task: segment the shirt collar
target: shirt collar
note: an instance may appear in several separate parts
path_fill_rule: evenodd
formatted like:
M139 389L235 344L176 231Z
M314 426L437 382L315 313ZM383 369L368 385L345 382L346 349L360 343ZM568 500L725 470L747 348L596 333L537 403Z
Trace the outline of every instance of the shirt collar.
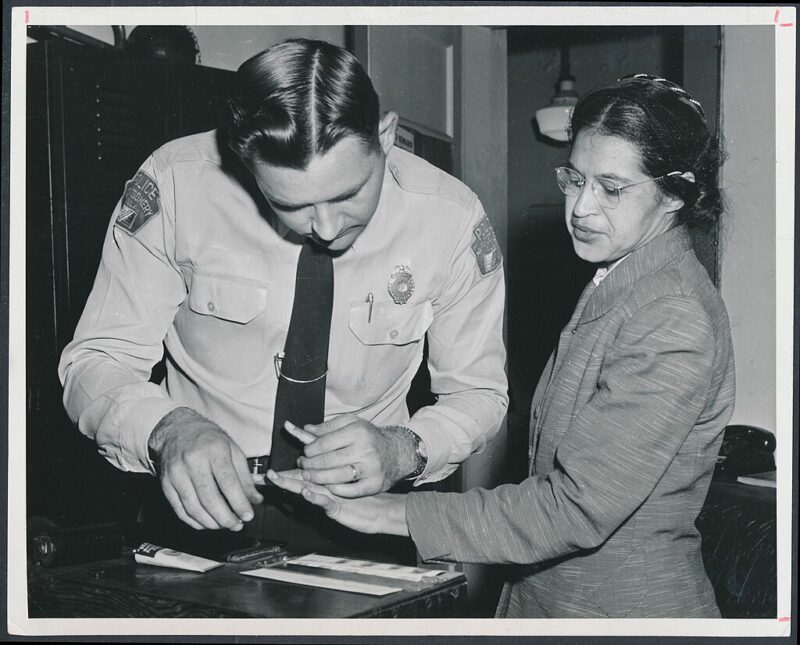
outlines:
M629 255L625 255L615 261L609 266L599 267L596 272L594 277L591 279L595 287L599 286L602 281L607 277L609 273L625 259Z

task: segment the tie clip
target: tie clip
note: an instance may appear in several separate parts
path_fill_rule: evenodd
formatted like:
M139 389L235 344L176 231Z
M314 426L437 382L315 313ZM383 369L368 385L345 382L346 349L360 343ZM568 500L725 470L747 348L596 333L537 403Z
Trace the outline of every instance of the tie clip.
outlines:
M299 384L307 384L315 382L323 378L327 375L328 371L327 368L320 376L307 380L300 380L292 378L282 373L281 368L282 362L285 356L285 352L279 352L274 355L274 365L277 379L283 378L291 382Z

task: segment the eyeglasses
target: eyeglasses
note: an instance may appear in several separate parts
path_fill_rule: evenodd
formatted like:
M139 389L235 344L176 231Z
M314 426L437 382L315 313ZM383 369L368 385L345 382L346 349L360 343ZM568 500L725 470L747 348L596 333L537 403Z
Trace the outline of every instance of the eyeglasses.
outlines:
M606 178L595 178L591 183L592 191L600 205L604 208L613 209L619 205L622 191L632 187L651 182L662 178L678 176L694 183L695 179L692 173L680 171L674 171L660 176L621 186ZM584 176L572 168L562 166L556 168L556 176L559 189L566 195L574 197L580 195L586 180Z

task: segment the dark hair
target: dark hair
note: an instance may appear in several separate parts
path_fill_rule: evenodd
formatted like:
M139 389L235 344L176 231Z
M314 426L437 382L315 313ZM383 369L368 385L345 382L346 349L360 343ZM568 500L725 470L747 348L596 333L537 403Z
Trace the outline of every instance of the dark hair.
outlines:
M355 136L371 149L378 149L379 99L368 76L355 57L344 49L323 41L303 39L290 39L267 49L246 61L239 67L220 126L221 133L229 148L244 161L257 160L284 167L304 169L314 154L325 153L346 136Z
M719 183L719 171L724 159L721 141L711 134L702 107L685 90L665 79L639 74L622 78L613 86L593 91L581 98L575 107L570 121L570 140L572 144L579 132L589 129L623 138L636 147L640 154L644 171L651 177L657 177L673 171L692 172L695 178L694 183L678 176L660 179L656 182L664 193L681 199L685 204L677 213L677 223L705 230L711 229L718 220L724 208Z

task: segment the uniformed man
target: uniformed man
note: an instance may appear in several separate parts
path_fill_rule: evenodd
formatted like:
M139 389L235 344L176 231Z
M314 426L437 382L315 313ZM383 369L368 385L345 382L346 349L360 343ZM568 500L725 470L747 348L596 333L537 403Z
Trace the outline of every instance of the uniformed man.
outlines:
M339 494L356 497L378 493L411 476L416 484L444 479L497 432L507 406L504 348L501 335L504 300L503 260L490 224L477 197L463 184L413 155L393 147L398 116L383 113L369 78L351 53L325 42L292 39L266 50L241 65L221 129L172 141L153 153L126 186L108 229L98 275L72 342L65 348L59 368L67 411L108 460L121 470L156 474L176 515L194 529L241 529L264 503L253 481L263 476L273 442L276 394L294 299L304 286L295 273L304 242L332 259L334 281L324 393L324 422L304 426L311 439L299 460L308 476ZM438 400L409 417L405 396L420 363L427 333L432 389ZM151 368L166 356L166 377L161 385L149 382Z

